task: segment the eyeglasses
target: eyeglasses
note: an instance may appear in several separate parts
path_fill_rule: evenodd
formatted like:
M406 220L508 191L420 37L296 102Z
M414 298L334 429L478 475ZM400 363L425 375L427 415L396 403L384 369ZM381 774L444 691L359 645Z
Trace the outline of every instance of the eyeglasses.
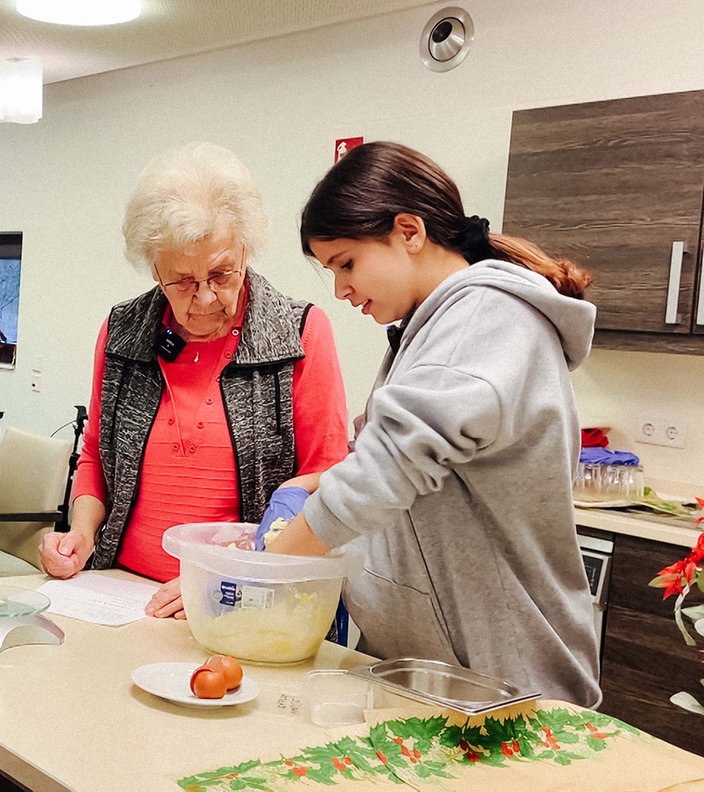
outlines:
M197 293L201 283L205 283L211 291L215 293L227 289L230 284L233 275L240 274L241 270L229 270L215 273L207 278L198 280L189 278L166 283L161 282L161 279L157 272L161 285L164 290L168 289L179 294L188 294L192 295Z
M239 277L246 266L246 245L242 244L242 248L240 260L236 269L230 269L216 272L204 279L184 278L164 284L155 264L154 271L162 289L181 296L192 296L198 293L201 282L205 283L214 294L229 289L234 275ZM222 264L231 263L223 261Z

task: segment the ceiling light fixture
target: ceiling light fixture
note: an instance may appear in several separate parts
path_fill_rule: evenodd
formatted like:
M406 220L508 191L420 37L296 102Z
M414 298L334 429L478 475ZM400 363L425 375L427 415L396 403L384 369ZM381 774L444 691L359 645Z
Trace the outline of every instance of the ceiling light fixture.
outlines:
M97 26L117 24L133 20L141 14L142 8L142 0L16 0L16 9L21 15L35 20L57 24L80 26Z
M27 124L35 123L42 118L43 86L43 72L41 63L35 58L11 58L0 62L0 122Z

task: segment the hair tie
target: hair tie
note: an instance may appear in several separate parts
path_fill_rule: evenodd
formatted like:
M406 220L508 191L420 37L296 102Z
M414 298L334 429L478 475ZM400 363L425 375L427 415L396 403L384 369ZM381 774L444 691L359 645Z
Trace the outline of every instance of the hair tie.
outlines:
M485 259L494 257L495 253L489 240L489 220L475 215L470 217L465 217L463 228L451 241L463 254L470 264Z

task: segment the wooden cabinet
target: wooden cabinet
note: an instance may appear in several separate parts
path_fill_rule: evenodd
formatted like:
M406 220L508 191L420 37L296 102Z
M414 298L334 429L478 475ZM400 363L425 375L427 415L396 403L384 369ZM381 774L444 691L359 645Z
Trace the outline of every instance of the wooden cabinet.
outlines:
M655 736L693 752L704 755L704 716L693 714L669 702L670 696L679 691L689 691L699 702L704 702L704 686L698 681L704 677L704 654L695 647L686 645L674 621L673 613L674 597L662 600L662 590L650 588L647 584L660 570L686 555L689 549L615 534L603 648L601 684L604 698L600 709ZM704 596L689 595L687 604L704 601ZM693 532L693 544L697 535Z
M588 296L598 307L595 346L704 354L704 274L701 264L704 175L704 90L516 111L513 115L503 226L503 232L534 240L551 253L571 258L592 272L594 282Z

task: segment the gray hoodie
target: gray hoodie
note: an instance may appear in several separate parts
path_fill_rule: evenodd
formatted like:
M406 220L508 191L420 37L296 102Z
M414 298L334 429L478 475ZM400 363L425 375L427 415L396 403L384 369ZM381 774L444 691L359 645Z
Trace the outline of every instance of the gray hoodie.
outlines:
M590 595L576 537L570 486L580 450L580 433L569 372L588 356L596 309L588 302L560 295L544 277L512 264L487 259L449 277L419 306L406 327L397 356L387 355L367 406L366 423L357 438L354 453L322 475L319 490L306 502L305 515L314 533L332 547L351 543L365 554L365 572L345 584L345 604L362 634L359 649L379 658L409 656L444 660L536 689L545 696L593 707L599 705L598 658Z

